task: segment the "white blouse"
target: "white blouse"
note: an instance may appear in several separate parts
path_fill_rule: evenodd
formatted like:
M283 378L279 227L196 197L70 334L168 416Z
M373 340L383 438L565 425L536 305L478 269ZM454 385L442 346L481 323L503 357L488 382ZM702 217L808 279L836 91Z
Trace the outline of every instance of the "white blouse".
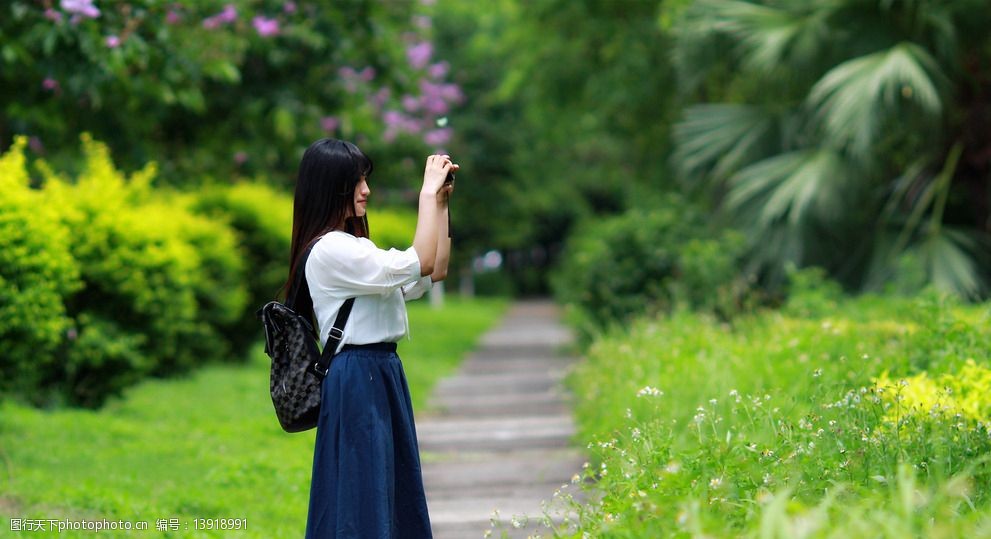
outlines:
M433 285L430 276L420 277L421 269L418 257L412 246L404 251L379 249L370 239L356 237L341 231L331 231L316 242L306 262L305 273L319 330L321 345L325 343L338 312L346 299L356 297L353 308L344 330L344 335L338 350L345 344L369 344L381 342L398 342L409 330L405 301L419 298Z

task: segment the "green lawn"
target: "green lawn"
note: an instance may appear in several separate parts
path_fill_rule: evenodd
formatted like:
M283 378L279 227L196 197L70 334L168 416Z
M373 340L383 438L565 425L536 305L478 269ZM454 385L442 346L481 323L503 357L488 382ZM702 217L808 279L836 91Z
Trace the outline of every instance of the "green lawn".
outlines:
M58 537L301 537L304 532L315 430L290 436L280 431L268 393L268 359L259 345L254 348L248 364L207 366L186 379L152 380L128 390L124 397L97 411L65 409L45 412L10 402L0 403L0 536L40 537L57 535L51 532L11 532L11 518L89 520L149 524L149 531L62 532ZM495 300L461 300L449 297L444 309L432 311L425 301L410 304L412 341L400 342L400 352L410 383L415 410L422 412L431 387L438 379L454 370L482 333L499 319L507 303ZM246 531L197 530L197 519L246 519ZM157 520L177 519L179 531L157 531Z
M743 316L729 323L685 311L666 318L641 319L596 340L571 379L577 398L576 413L583 441L588 444L593 463L583 476L599 491L601 503L573 507L581 517L567 532L580 537L688 537L817 538L988 537L991 530L991 338L991 304L964 307L931 296L915 299L875 296L844 298L815 289L793 296L787 308Z

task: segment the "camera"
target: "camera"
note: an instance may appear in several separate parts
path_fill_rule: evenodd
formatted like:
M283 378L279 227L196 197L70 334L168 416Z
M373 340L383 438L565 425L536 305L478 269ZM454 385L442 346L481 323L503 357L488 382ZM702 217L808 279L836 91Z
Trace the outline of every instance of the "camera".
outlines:
M454 176L453 172L448 172L448 173L445 180L445 185L453 183L455 179L455 174Z

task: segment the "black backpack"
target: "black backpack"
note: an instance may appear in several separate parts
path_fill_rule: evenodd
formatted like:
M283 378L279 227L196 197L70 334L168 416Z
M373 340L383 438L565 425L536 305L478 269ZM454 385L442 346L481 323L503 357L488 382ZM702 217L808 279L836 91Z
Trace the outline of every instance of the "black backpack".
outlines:
M329 371L331 361L343 336L343 330L353 306L354 298L349 298L341 308L322 351L318 347L318 336L312 324L312 306L305 277L305 264L315 242L306 250L297 268L293 284L287 294L286 303L271 300L256 312L264 327L266 343L265 352L272 360L270 379L270 393L279 422L286 432L301 432L315 427L318 421L321 399L321 384Z

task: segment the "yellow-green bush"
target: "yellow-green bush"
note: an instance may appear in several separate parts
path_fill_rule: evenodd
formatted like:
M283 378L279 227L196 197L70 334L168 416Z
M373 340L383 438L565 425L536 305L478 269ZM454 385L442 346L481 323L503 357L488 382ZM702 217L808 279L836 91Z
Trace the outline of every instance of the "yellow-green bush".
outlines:
M920 418L933 417L945 418L958 416L975 423L988 423L991 419L991 369L983 365L979 365L972 359L967 359L958 373L944 373L932 375L925 371L909 377L893 380L886 370L874 380L878 389L890 405L885 419L895 423L909 416L915 416Z
M19 138L8 153L0 157L0 343L0 389L9 390L36 386L45 368L57 361L59 348L71 326L63 300L82 286L77 266L69 252L69 234L60 223L52 205L46 203L41 194L30 188L23 155L26 139Z
M417 219L416 213L410 210L390 208L385 210L375 209L369 210L368 218L370 233L370 238L378 247L386 249L394 247L398 249L406 249L412 245Z
M206 188L189 199L189 208L200 214L225 221L234 230L245 267L250 268L245 277L247 293L246 300L247 307L232 324L231 337L239 354L244 352L247 344L260 334L260 326L255 316L255 308L274 298L286 280L292 227L292 199L290 195L263 184L240 183L230 186L217 185Z
M20 200L20 211L3 211L3 220L19 231L2 235L13 247L3 250L4 268L23 282L0 281L0 295L15 298L2 304L24 311L43 299L49 321L34 322L38 315L29 310L7 316L27 321L36 332L45 330L41 337L23 338L15 326L11 331L3 366L30 364L30 368L8 369L36 373L19 391L36 401L57 399L85 405L96 405L146 374L172 374L227 354L229 330L245 310L247 296L244 280L244 263L233 231L224 223L188 211L184 196L151 189L155 168L152 164L128 178L115 169L105 146L83 136L83 170L76 179L59 175L43 162L37 163L43 180L41 190L29 189L22 142L3 157L4 196L4 202ZM55 270L43 267L44 254L59 249L64 260L52 259L68 269Z

